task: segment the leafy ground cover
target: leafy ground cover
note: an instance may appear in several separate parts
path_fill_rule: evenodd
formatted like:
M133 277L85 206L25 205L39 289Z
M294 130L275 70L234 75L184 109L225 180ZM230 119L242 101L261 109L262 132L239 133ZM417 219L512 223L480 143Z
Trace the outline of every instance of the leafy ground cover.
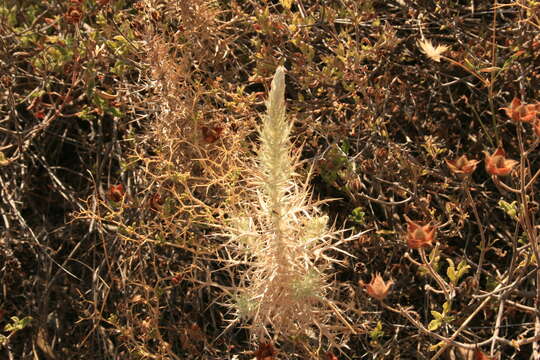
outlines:
M214 1L206 0L72 0L68 1L4 0L0 5L0 285L0 358L18 359L540 359L540 280L536 190L538 186L540 130L540 5L539 1L279 0Z

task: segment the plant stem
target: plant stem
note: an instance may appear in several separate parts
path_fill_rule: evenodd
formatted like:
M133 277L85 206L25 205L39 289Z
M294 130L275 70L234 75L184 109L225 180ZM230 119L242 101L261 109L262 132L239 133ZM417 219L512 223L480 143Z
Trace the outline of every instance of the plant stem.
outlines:
M526 189L529 184L526 184L526 170L525 163L527 159L522 135L523 124L519 122L517 127L517 131L520 154L520 169L519 173L520 179L520 188L521 212L520 217L522 225L527 234L528 239L531 245L535 259L536 267L536 291L535 306L538 310L540 306L540 287L538 286L540 283L540 270L538 267L538 263L540 258L539 253L536 230L534 224L533 214L530 212L529 203L533 194L527 196ZM533 360L540 360L540 347L537 341L532 344L533 350ZM540 316L535 313L535 338L540 337Z
M484 228L478 213L477 208L471 194L469 185L470 178L467 178L464 183L464 190L470 205L473 211L479 230L481 238L480 251L480 255L476 272L474 278L474 283L476 288L480 287L479 286L480 275L482 270L484 260L486 251L487 241L485 234Z
M450 301L452 297L451 290L450 286L436 273L428 260L424 249L420 247L419 251L423 262L426 267L431 275L438 284L441 289L444 293L446 300Z

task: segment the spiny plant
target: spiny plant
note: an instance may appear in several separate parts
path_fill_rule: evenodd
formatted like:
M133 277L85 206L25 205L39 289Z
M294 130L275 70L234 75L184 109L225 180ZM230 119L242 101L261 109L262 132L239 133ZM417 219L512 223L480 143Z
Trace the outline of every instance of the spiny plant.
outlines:
M292 147L290 136L292 124L286 120L285 87L285 69L281 66L276 69L267 103L267 114L262 117L262 125L259 129L260 146L255 166L247 167L252 174L248 182L252 197L240 204L227 231L234 249L235 261L245 266L233 298L238 320L251 320L250 331L259 342L270 336L282 337L302 334L314 337L332 339L330 324L333 313L346 322L339 312L338 307L329 297L331 285L326 274L329 265L336 262L329 254L329 250L337 250L338 233L328 225L328 217L321 214L318 202L313 200L306 185L299 182L295 170L300 162Z

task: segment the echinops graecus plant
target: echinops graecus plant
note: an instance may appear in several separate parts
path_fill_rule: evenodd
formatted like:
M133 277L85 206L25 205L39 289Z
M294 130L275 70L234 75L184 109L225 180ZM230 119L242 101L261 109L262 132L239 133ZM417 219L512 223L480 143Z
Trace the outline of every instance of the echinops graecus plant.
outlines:
M233 219L229 235L237 261L243 265L241 277L233 300L238 320L248 320L251 333L260 342L273 335L279 337L303 334L316 339L331 339L336 317L348 325L337 306L329 297L331 290L327 272L331 264L338 262L328 255L329 250L337 250L338 233L328 225L328 217L321 214L317 202L313 201L305 181L301 184L295 170L300 161L293 151L290 136L292 124L286 120L285 89L285 69L281 66L276 69L267 103L267 113L263 116L259 134L260 143L256 165L250 164L246 166L252 177L248 185L252 195L251 199L243 201Z

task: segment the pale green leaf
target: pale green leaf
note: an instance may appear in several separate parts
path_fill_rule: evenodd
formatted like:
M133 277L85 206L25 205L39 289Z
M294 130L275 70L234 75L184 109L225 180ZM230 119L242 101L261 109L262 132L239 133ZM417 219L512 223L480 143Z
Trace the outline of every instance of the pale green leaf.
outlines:
M433 331L437 330L442 324L442 321L438 320L431 320L428 326L428 330Z
M440 348L441 348L447 344L443 341L440 342L434 345L432 345L429 347L429 351L435 351L439 349Z
M437 311L432 310L431 313L433 317L437 320L442 320L444 317L444 315Z
M293 0L280 0L281 3L284 8L289 9L291 8Z

